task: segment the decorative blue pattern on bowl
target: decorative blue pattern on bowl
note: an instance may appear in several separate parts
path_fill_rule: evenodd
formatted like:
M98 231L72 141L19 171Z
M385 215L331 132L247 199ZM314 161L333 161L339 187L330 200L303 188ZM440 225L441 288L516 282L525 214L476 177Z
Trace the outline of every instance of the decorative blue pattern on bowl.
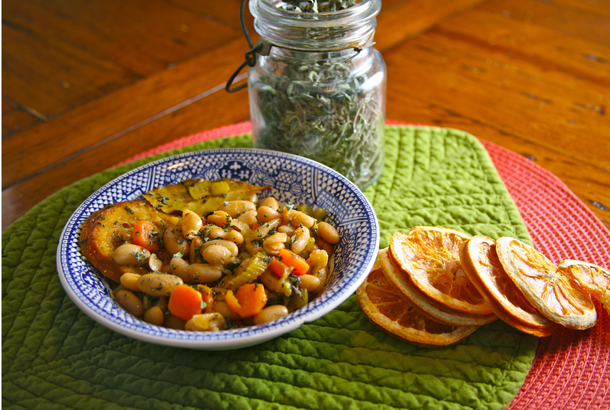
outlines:
M113 180L92 194L74 213L68 221L60 238L57 254L58 273L63 287L76 305L94 320L111 329L133 338L153 343L171 346L214 350L235 349L260 343L298 328L301 324L313 321L334 309L354 293L374 264L379 246L379 225L375 214L369 202L357 187L337 172L314 161L297 156L273 151L250 149L215 149L182 154L159 160L139 167ZM209 180L230 178L261 186L273 186L272 190L261 192L261 197L272 195L281 202L287 201L329 211L328 221L337 228L342 238L331 260L332 274L325 290L313 301L303 308L268 324L217 332L192 332L172 330L151 325L132 316L117 304L103 278L82 256L79 244L81 226L90 214L108 204L135 199L144 193L159 186L177 183L189 178L203 178Z

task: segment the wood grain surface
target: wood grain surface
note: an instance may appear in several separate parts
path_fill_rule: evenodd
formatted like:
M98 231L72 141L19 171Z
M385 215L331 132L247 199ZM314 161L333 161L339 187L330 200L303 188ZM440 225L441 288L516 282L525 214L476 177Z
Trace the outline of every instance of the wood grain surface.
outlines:
M127 158L158 145L189 134L249 119L247 92L225 93L225 82L242 61L248 48L239 24L239 0L193 2L185 0L89 0L7 0L3 2L2 101L2 191L3 230L45 197L76 181L110 167ZM457 128L519 153L556 175L610 228L610 0L383 0L375 39L388 67L387 119ZM246 19L252 33L252 16Z

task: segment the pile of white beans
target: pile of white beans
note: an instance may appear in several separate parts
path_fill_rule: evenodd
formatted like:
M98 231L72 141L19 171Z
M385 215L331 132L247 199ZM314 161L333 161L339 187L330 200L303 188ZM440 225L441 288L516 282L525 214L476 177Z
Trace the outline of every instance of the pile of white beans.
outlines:
M245 326L264 323L284 316L293 310L303 306L302 293L308 294L310 299L324 289L329 274L327 264L334 247L340 240L340 235L332 225L316 219L312 210L302 207L281 206L275 198L269 197L257 203L250 201L227 201L211 214L204 217L186 209L179 224L167 227L161 232L163 244L160 250L154 253L133 243L126 243L115 249L113 256L114 262L120 265L132 265L147 266L150 273L142 275L135 273L124 273L120 279L120 285L115 291L116 300L133 315L155 325L173 328L200 331L225 330L229 323ZM287 275L279 277L267 268L255 278L254 282L263 284L269 300L283 300L285 303L271 304L254 317L242 318L231 310L224 298L230 278L247 268L255 256L264 254L266 260L278 256L281 249L289 249L292 253L302 256L310 267L309 273L299 276L299 288L295 289ZM173 288L184 283L195 287L203 285L211 289L214 297L213 306L207 306L206 312L187 322L172 315L167 308L167 300Z

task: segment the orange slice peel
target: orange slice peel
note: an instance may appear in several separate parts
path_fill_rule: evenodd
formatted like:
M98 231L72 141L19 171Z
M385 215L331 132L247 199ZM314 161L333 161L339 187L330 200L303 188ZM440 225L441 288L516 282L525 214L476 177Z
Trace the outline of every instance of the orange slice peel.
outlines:
M497 316L493 314L480 316L474 315L470 315L438 305L426 295L418 290L416 286L410 281L408 276L400 273L400 268L395 262L386 248L379 252L379 260L387 277L409 302L418 308L425 315L438 322L453 326L480 326L497 320Z
M545 337L551 335L559 326L541 315L523 295L506 273L498 259L495 240L482 235L476 235L471 238L461 250L461 257L463 265L470 279L495 314L508 324L526 333L539 337Z
M392 283L385 274L381 264L377 263L364 282L356 292L358 302L366 315L375 325L396 338L414 344L427 347L446 346L458 342L471 334L478 328L477 326L461 327L447 325L439 323L422 314Z
M508 237L502 237L497 240L496 249L500 263L513 282L521 291L527 300L543 315L550 320L571 329L585 329L595 325L597 318L595 306L587 293L581 286L579 282L563 272L545 256L532 247L516 239Z
M586 292L593 298L599 301L607 312L610 314L610 271L599 266L585 262L573 260L565 260L557 267L561 272L577 281Z
M417 226L406 234L398 232L393 235L390 242L389 250L392 258L400 268L399 272L406 275L418 290L434 301L448 309L471 315L489 315L493 313L467 275L461 263L460 250L470 237L465 233L446 228Z

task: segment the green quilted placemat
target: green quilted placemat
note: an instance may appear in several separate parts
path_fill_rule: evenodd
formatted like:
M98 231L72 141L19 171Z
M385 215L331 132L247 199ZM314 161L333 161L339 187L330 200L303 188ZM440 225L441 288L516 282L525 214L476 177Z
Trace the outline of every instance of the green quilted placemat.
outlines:
M423 348L396 340L378 329L362 314L354 295L333 312L286 335L254 347L227 352L206 352L158 346L136 341L106 329L81 312L65 294L56 273L55 251L63 225L81 202L110 179L148 161L179 152L222 147L251 147L250 134L206 142L121 166L84 179L52 195L3 232L2 290L3 402L4 408L95 409L119 408L148 409L421 409L502 409L508 405L524 381L534 359L537 340L498 321L482 327L458 345L442 348ZM386 162L383 174L377 183L365 191L380 219L382 248L387 246L393 231L407 231L414 225L437 225L495 237L509 235L531 243L526 227L483 146L473 136L456 130L406 126L388 126L386 134Z

